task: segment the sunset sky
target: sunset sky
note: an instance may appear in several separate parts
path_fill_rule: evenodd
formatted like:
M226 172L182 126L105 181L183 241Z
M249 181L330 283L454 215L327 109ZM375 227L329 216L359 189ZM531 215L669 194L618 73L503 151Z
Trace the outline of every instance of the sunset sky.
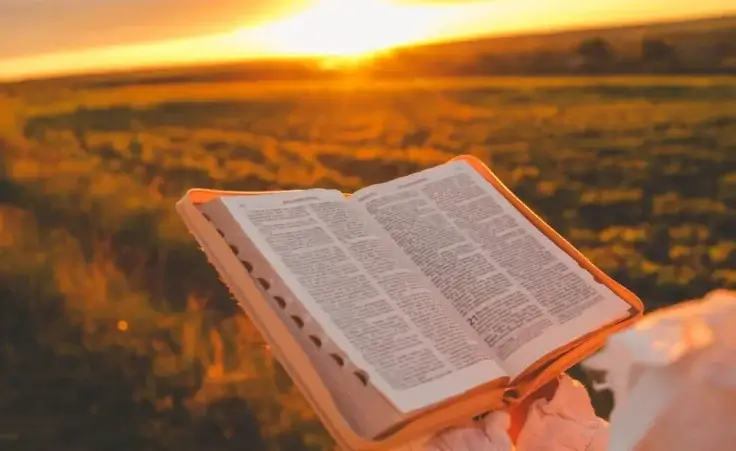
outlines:
M73 72L183 63L219 61L267 56L363 54L405 44L487 35L696 17L714 16L736 12L734 0L361 0L0 0L0 79Z

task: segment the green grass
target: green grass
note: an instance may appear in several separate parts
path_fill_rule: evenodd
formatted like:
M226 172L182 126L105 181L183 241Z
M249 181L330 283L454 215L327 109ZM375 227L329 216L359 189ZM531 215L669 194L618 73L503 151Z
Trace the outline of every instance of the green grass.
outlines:
M213 449L263 449L323 449L331 443L307 405L272 358L251 324L239 311L172 209L174 202L191 186L251 190L328 187L351 191L447 161L456 154L471 153L483 159L526 202L606 272L637 293L651 310L701 295L714 288L736 286L736 80L727 78L506 79L367 83L215 83L84 89L61 84L40 89L0 87L0 333L12 338L0 346L0 448L7 442L19 449ZM604 416L611 405L607 396L595 396L596 406Z

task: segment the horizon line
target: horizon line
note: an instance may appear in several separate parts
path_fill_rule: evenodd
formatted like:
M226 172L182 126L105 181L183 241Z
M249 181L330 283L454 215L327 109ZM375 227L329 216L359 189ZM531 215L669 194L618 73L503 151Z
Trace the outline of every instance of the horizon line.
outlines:
M736 9L716 15L707 15L665 19L632 21L615 25L572 26L553 27L536 30L515 32L485 33L472 36L463 36L445 39L439 38L432 38L419 42L401 45L382 51L376 51L375 55L385 54L408 49L419 49L495 40L550 36L568 34L612 31L643 27L682 24L697 22L736 19ZM339 58L334 56L314 54L272 54L250 56L244 55L216 60L170 62L165 65L145 64L125 68L117 67L96 70L64 71L33 76L4 77L0 74L0 86L29 82L52 81L59 81L86 77L122 75L148 71L159 72L173 71L184 68L210 68L234 65L241 63L297 61L316 61ZM36 57L65 55L73 52L56 52L39 55ZM126 48L130 45L117 45L104 48L113 51L117 48ZM175 42L179 40L163 40L150 43ZM190 37L206 37L207 35Z

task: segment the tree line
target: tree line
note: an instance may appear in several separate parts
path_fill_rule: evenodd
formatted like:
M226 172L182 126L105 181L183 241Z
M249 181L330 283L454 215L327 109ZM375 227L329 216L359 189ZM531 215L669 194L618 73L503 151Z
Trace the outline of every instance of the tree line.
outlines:
M549 50L541 46L537 50L504 52L500 50L482 53L472 58L454 58L450 55L439 56L429 52L421 55L410 50L398 53L375 63L371 70L376 75L396 76L413 75L468 76L501 75L643 74L736 74L736 39L719 41L697 40L672 43L662 39L649 37L641 39L638 45L618 48L610 41L602 37L594 36L582 40L571 48Z
M680 50L674 45L660 39L652 38L642 38L638 56L619 55L614 46L604 39L599 37L594 37L582 41L575 50L574 55L570 60L570 68L585 72L639 72L672 73L704 72L717 73L736 73L736 42L730 41L723 41L708 45L693 45L687 49Z

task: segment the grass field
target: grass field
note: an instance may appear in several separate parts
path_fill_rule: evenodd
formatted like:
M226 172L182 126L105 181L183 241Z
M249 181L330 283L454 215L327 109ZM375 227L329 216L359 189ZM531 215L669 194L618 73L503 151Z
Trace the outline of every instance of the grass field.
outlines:
M74 450L196 450L322 449L331 446L327 436L246 318L238 310L173 211L173 204L189 187L253 190L328 187L350 191L440 163L457 154L471 153L485 160L505 183L594 262L641 297L649 310L701 295L714 287L736 287L736 78L541 78L531 79L418 80L398 83L349 80L334 84L264 83L184 84L85 88L83 84L0 88L0 336L8 337L0 347L0 448ZM597 407L604 416L611 403L606 396L596 396Z

